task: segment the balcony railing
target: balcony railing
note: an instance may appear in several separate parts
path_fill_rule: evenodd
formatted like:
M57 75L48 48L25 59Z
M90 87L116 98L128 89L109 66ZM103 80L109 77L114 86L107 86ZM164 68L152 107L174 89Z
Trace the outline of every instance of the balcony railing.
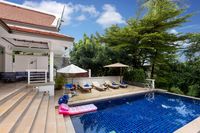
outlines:
M28 74L28 84L41 83L47 83L47 70L39 69L29 69L27 70Z

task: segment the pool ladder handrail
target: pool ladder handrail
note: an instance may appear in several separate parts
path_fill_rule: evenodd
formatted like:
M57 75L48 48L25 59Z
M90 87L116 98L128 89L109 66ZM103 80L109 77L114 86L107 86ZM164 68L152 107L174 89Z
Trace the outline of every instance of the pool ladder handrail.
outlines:
M146 81L144 85L144 87L148 90L150 90L145 94L145 98L146 96L148 100L150 100L154 99L154 90L153 92L154 88L153 89L152 85L151 81L147 80Z

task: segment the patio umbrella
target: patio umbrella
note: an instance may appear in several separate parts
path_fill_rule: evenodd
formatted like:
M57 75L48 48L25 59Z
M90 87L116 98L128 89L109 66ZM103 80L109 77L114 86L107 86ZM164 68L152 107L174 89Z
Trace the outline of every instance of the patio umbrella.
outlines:
M70 65L69 65L65 67L58 70L56 71L59 73L72 74L82 73L86 73L87 71L73 64L72 64Z
M58 70L57 71L58 73L69 74L75 74L82 73L86 73L87 71L73 64L69 65L65 67ZM73 84L73 80L72 78L72 82Z
M115 68L120 68L120 81L121 83L121 78L122 68L126 67L130 67L129 66L121 63L116 63L112 64L104 66L104 67Z

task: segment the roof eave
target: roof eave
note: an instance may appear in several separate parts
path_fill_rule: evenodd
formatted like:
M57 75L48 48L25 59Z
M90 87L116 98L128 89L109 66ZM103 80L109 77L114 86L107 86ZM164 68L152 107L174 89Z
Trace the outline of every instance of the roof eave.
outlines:
M47 32L40 31L28 29L23 29L18 27L12 26L10 26L10 29L14 32L27 33L36 35L40 35L41 36L42 35L46 37L54 37L55 39L59 39L71 42L74 42L74 38L72 37L71 37L64 35L58 34Z
M0 18L0 24L3 28L4 29L9 33L12 33L12 31L6 23L4 23Z

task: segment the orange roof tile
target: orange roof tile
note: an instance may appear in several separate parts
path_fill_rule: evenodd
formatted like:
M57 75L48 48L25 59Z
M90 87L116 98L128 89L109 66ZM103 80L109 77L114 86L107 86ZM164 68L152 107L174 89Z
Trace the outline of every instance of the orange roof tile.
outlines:
M42 26L53 27L52 24L56 18L54 15L48 14L41 12L25 8L14 5L8 4L9 3L0 2L0 11L1 9L0 18L3 19L11 21L20 22L21 22L29 24L38 25Z

